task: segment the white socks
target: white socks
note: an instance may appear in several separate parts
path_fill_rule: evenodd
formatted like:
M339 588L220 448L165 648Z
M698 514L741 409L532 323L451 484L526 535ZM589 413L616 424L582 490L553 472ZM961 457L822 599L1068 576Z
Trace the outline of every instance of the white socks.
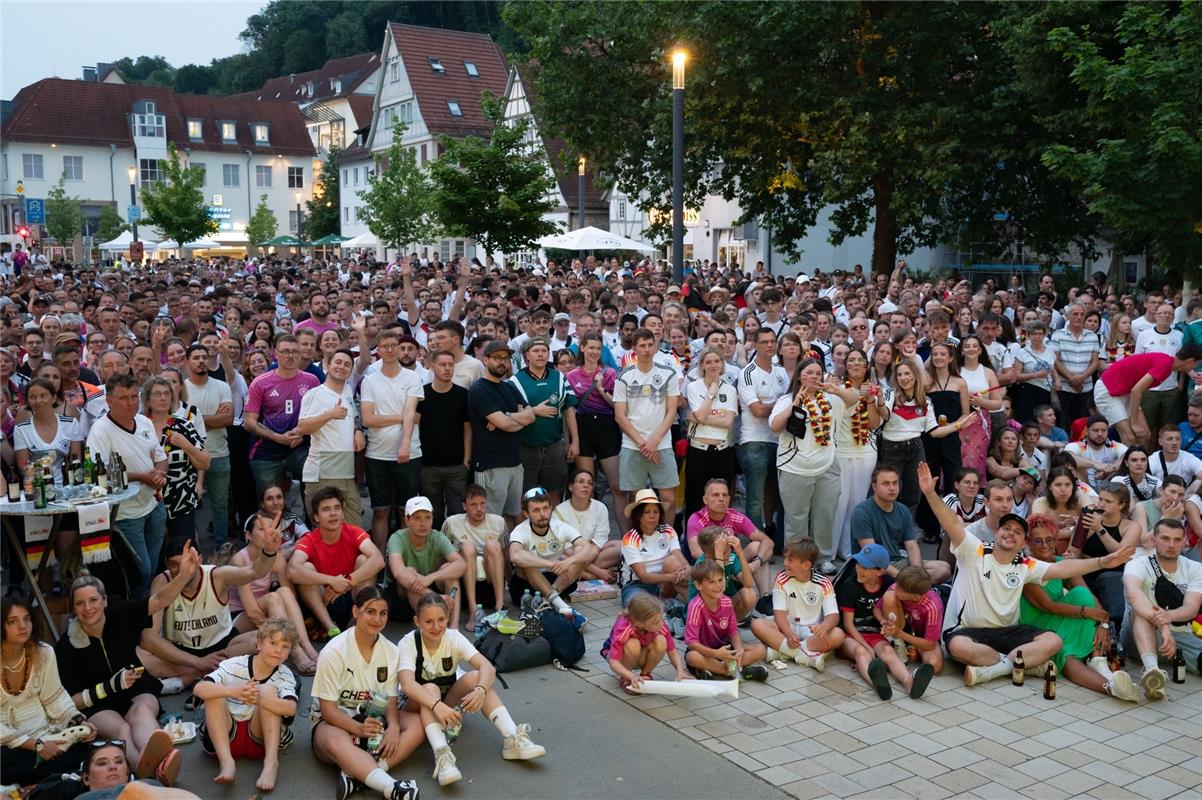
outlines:
M434 722L424 727L427 738L433 750L437 751L448 745L444 729L439 723Z
M385 770L378 768L368 774L364 782L368 787L377 791L386 797L390 797L395 781Z
M1103 677L1108 682L1113 679L1114 674L1110 669L1108 665L1108 659L1104 656L1096 656L1089 659L1087 663L1088 666Z
M517 728L509 713L505 707L501 706L492 712L490 719L504 737L509 737L516 734Z
M1011 659L1007 656L1002 656L1001 660L990 666L978 667L981 677L985 680L991 680L1002 676L1012 672L1013 666Z
M569 606L562 599L558 591L552 591L548 596L548 600L558 612L564 612L569 610Z
M793 648L789 646L787 640L783 640L779 649L781 654L791 659L795 659L798 654L804 651L804 643L798 648Z
M1158 655L1154 652L1141 654L1141 660L1144 670L1147 671L1155 670L1159 668L1158 661Z

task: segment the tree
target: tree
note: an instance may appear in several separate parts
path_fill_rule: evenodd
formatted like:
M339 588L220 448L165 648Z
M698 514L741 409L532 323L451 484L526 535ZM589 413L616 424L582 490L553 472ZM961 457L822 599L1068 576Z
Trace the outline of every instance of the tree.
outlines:
M1043 156L1053 171L1079 183L1092 211L1128 241L1144 242L1176 278L1202 278L1202 86L1197 77L1202 58L1202 4L1194 2L1174 5L1124 4L1114 32L1119 50L1098 41L1090 25L1054 28L1047 37L1054 51L1061 54L1071 68L1072 83L1084 96L1084 121L1100 132L1085 140L1065 136Z
M489 256L498 251L513 253L527 246L540 237L558 232L558 226L543 217L556 207L552 196L555 186L542 159L530 158L525 137L529 122L525 118L510 126L503 122L503 100L485 93L481 101L485 117L493 126L489 142L473 136L458 140L442 137L444 154L430 166L435 187L434 204L439 221L452 233L474 238Z
M147 224L156 228L181 245L218 231L218 223L210 215L204 199L203 189L204 175L200 169L183 166L176 147L173 143L168 145L168 159L163 164L164 181L149 184L142 191L143 220Z
M307 202L305 226L310 240L316 240L328 235L340 233L340 173L337 159L340 151L333 147L322 165L320 173L314 180L312 196Z
M113 206L107 205L102 207L98 220L96 235L97 240L102 243L115 239L128 229L127 225Z
M1076 231L1080 211L1064 199L1064 181L1052 181L1030 138L1041 133L1013 89L1013 69L992 26L1004 11L996 4L818 3L626 3L618 15L608 3L507 3L503 16L531 44L540 127L593 159L613 183L647 199L644 206L668 212L671 182L670 46L679 41L689 52L686 83L686 202L695 206L710 192L741 203L745 220L760 219L773 226L775 243L791 252L824 207L831 209L834 241L873 230L875 271L890 271L897 253L971 234L1003 242L1037 228L1043 246L1053 250ZM994 221L1002 214L1012 221L1004 227Z
M363 205L360 210L361 217L371 231L389 248L400 250L411 244L430 241L440 236L440 227L434 216L434 189L430 175L417 164L415 154L400 144L405 126L393 126L393 143L383 158L377 161L376 169L368 178L368 188L360 195Z
M336 58L358 54L376 45L368 46L361 14L352 10L347 10L330 20L327 24L325 35L325 50L328 58Z
M79 198L70 197L65 193L64 178L60 178L59 182L49 191L45 202L46 226L49 236L62 246L70 246L82 229L83 221Z
M173 87L176 92L191 94L207 94L214 88L217 78L216 71L213 67L189 64L178 69L175 73Z
M278 222L275 216L268 206L267 201L267 195L263 194L258 205L251 216L246 227L246 235L252 247L257 246L275 237L278 227Z

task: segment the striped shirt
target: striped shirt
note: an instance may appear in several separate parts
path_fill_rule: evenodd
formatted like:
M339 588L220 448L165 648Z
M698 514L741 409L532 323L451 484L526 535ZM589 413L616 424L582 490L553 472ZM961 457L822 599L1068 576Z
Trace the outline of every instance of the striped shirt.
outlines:
M1066 327L1053 333L1049 343L1066 370L1076 373L1086 370L1089 366L1093 355L1100 354L1101 348L1096 334L1083 329L1079 337L1075 336ZM1083 393L1092 391L1093 381L1091 377L1084 380L1081 391ZM1062 386L1062 391L1075 392L1066 381Z
M283 664L279 665L270 674L255 676L253 672L253 659L256 657L253 654L228 658L221 662L216 669L201 679L227 687L243 687L253 679L261 685L271 686L275 688L280 699L297 701L298 697L296 678L289 668ZM249 720L257 708L245 704L236 698L227 697L225 701L229 709L231 717L236 721ZM285 718L284 725L291 724L291 718Z

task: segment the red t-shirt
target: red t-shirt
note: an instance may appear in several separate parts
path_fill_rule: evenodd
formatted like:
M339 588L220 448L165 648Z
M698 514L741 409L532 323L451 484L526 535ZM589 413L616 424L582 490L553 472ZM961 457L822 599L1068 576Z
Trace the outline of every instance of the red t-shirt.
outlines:
M1129 356L1114 363L1103 372L1100 379L1112 397L1126 396L1145 374L1153 377L1150 388L1158 386L1167 379L1172 370L1173 356L1164 353L1148 352Z
M355 561L359 554L361 544L370 537L363 529L343 522L339 539L331 545L322 540L320 529L313 530L303 536L296 545L296 549L305 553L318 572L325 575L344 576L353 572Z

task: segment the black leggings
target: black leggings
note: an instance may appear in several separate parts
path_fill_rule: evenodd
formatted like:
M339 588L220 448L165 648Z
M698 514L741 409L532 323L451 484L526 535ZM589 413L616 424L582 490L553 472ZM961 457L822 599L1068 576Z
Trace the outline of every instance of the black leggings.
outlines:
M50 760L39 760L33 750L6 747L0 748L0 770L3 774L3 779L7 784L29 785L54 775L77 772L80 768L89 751L89 743L79 742Z
M738 465L736 449L733 445L721 450L711 449L705 445L696 446L690 445L685 461L685 520L702 507L705 485L710 478L720 478L726 481L728 489L733 496L735 478Z
M914 510L921 496L917 478L917 465L925 460L925 453L921 437L917 436L908 440L897 442L882 438L879 443L877 466L890 466L897 470L900 478L900 487L899 502Z

